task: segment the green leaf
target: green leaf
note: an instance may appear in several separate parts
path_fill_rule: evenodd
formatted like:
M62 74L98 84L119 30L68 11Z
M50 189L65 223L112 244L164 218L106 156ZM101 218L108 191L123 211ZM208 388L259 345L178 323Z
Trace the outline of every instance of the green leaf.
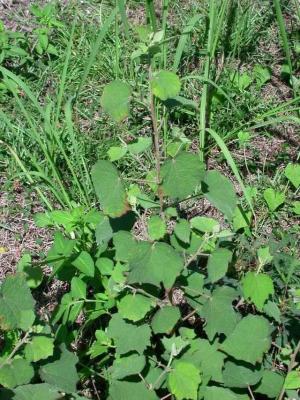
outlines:
M84 299L86 298L87 286L85 282L81 279L77 277L73 277L71 281L71 294L73 298L78 299Z
M269 323L265 318L260 316L248 315L239 322L232 333L231 333L221 345L221 349L236 359L248 362L254 364L257 362L261 362L265 353L269 350L271 343L271 339L270 335L271 327ZM255 332L255 341L253 336Z
M112 238L113 234L113 230L111 226L110 221L108 217L104 215L101 215L100 220L97 225L95 231L96 241L99 246L105 243L108 243L111 238Z
M129 105L131 93L131 89L129 85L119 80L116 80L105 86L101 99L101 106L103 107L104 111L108 113L116 122L120 122L124 119L129 115Z
M239 399L235 393L228 389L220 387L215 387L211 386L206 388L204 394L204 400L237 400Z
M263 195L266 202L270 211L274 211L281 205L285 202L285 194L274 190L275 189L269 188L264 191Z
M293 207L292 211L293 209L293 211L296 215L300 215L300 201L296 201L292 203Z
M261 273L258 274L254 272L248 272L245 276L242 281L243 292L245 299L250 299L261 312L263 307L269 296L274 294L274 288L272 280L268 275Z
M161 100L165 101L178 95L180 91L181 85L179 77L173 72L163 70L155 74L155 75L151 81L151 87L153 94Z
M39 371L41 379L46 382L58 389L67 393L71 393L76 391L76 385L79 378L77 373L76 366L78 360L77 356L70 352L64 347L62 347L62 352L59 360L47 364L41 367Z
M266 370L264 370L262 377L262 379L258 386L258 387L255 388L255 392L258 393L268 396L270 398L277 398L277 397L281 391L284 381L284 377L279 374L275 372Z
M299 370L295 370L288 373L285 379L284 386L285 389L299 389L300 387L300 372Z
M35 303L26 281L25 275L22 273L18 273L14 275L7 276L1 286L0 291L0 328L3 330L11 330L17 328L27 331L32 325L35 319L34 309Z
M114 263L110 258L100 257L96 262L96 267L102 275L111 276L113 272L114 267Z
M169 244L159 242L152 244L148 242L138 242L135 247L135 249L129 262L129 268L128 283L148 283L159 287L162 282L166 288L171 288L176 279L183 267L183 260Z
M56 400L61 399L61 393L59 393L56 389L49 385L44 383L40 384L33 384L20 386L14 390L15 396L12 398L15 400Z
M132 354L132 355L121 357L123 358L117 358L114 362L112 366L112 378L120 380L128 376L135 375L139 374L142 371L146 364L146 360L145 357L137 354Z
M85 251L82 251L78 256L72 263L77 269L87 276L92 277L94 277L95 271L94 261L89 253Z
M184 219L180 219L176 224L175 227L174 232L177 238L183 242L185 243L189 243L190 241L191 230L190 225L188 221Z
M108 332L109 337L113 339L115 344L117 353L120 354L125 354L131 351L136 351L141 355L144 351L150 344L151 331L149 326L145 325L137 326L133 324L124 321L119 314L114 314L111 319L109 323Z
M268 67L264 67L261 65L258 64L254 66L253 71L254 76L259 86L262 86L271 79L271 75L270 70Z
M31 259L31 255L29 254L24 254L21 258L17 265L17 272L22 272L25 274L27 283L30 288L37 288L41 283L43 279L43 272L41 267L37 266L33 267L32 264Z
M276 303L275 303L271 301L267 301L263 308L264 313L268 316L274 319L276 322L281 323L281 313L279 308Z
M201 382L200 370L192 364L185 362L178 361L174 366L168 376L168 386L171 392L176 398L178 400L182 400L186 399L197 400L198 387Z
M239 320L239 316L234 310L232 304L233 300L237 297L236 291L232 288L227 286L223 286L218 288L213 292L212 297L205 302L200 312L200 316L206 319L206 324L204 329L210 341L214 338L215 334L219 334L223 333L226 335L228 335L233 331Z
M182 152L175 158L167 160L163 165L161 169L162 185L162 189L164 194L174 199L183 199L193 194L195 190L200 184L204 174L204 168L197 155L185 152Z
M127 147L113 146L107 151L107 153L111 162L116 161L122 158L127 152Z
M223 248L218 248L211 254L208 260L207 267L208 272L208 276L211 282L213 283L217 281L225 276L228 269L229 262L231 261L232 257L232 252L227 249Z
M161 239L165 236L167 229L166 230L166 225L164 221L161 217L157 216L151 216L148 222L148 234L150 239L153 240L157 240Z
M126 197L126 193L123 184L122 180L119 176L118 172L116 168L110 161L100 160L93 166L91 174L96 194L100 202L103 212L111 217L118 217L122 215L128 211L128 205Z
M174 306L165 306L156 312L151 322L151 326L154 333L157 334L164 333L169 334L176 324L180 318L181 317L180 312L178 307Z
M4 364L0 369L0 383L3 387L8 388L13 388L17 386L29 383L34 376L34 370L31 364L27 361L21 358L16 358Z
M140 382L115 381L114 381L110 386L109 391L109 396L108 400L148 400L159 400L154 391L151 391L147 389L144 383Z
M54 343L54 339L50 338L46 336L34 336L30 342L26 345L24 350L25 354L25 358L29 361L34 362L36 362L43 359L47 359L49 357L53 355Z
M246 212L242 209L240 205L238 205L235 210L232 222L233 228L235 232L239 231L240 229L247 228L249 225L251 221L252 214L251 211Z
M127 262L132 258L135 256L137 244L130 232L124 231L119 231L113 235L113 240L114 246L116 251L115 258L118 261Z
M293 184L296 189L300 186L300 164L293 164L289 163L286 167L284 171L284 173L288 180Z
M207 217L206 217L199 216L195 217L190 220L191 226L193 228L202 232L209 233L218 232L220 228L219 224L215 219Z
M265 246L267 247L260 247L257 251L258 258L259 262L259 267L261 267L267 264L271 263L272 259L273 261L273 257L270 253L270 249L269 246Z
M126 319L136 322L144 318L146 314L150 311L154 304L153 300L140 294L128 294L119 301L118 305L118 309L121 316Z
M141 153L145 151L151 147L152 143L152 138L148 137L139 137L136 142L129 143L127 146L129 152L136 155Z
M231 361L227 361L223 373L224 382L225 386L232 388L247 388L248 386L252 386L258 383L262 376L262 371L261 367L256 368L248 365L244 363L238 364L240 363L235 363ZM252 336L253 338L253 331Z
M222 371L224 364L224 360L226 357L226 355L218 350L219 343L217 342L210 344L208 340L202 339L197 339L190 342L190 347L183 355L181 359L190 363L194 365L202 371L203 377L209 380L211 379L216 382L223 382L223 378Z
M208 171L205 176L204 183L203 191L205 196L210 203L219 210L230 220L233 218L234 213L237 206L237 200L235 190L232 184L229 179L224 176L218 171Z

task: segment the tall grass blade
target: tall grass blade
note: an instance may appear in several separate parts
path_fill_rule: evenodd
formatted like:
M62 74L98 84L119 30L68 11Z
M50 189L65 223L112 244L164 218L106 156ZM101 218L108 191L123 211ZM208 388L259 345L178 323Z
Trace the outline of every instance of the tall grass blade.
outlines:
M245 186L242 179L237 166L229 150L221 137L213 130L209 128L208 127L207 132L210 134L217 144L222 152L226 160L237 180L242 189L243 192L246 200L252 212L254 217L255 217L254 207L253 206L251 198L246 190Z
M60 81L59 89L57 99L56 111L55 122L55 127L57 124L59 119L61 106L64 93L65 86L67 74L68 69L70 60L73 42L74 35L76 24L76 19L74 19L71 30L70 38L67 46L65 60L63 68L62 75Z
M183 53L185 47L190 34L193 30L199 20L200 20L201 16L200 14L196 14L189 20L187 24L183 30L179 40L174 58L173 67L174 73L178 70L181 60Z
M126 37L129 38L129 24L128 19L126 13L126 7L125 0L115 0L117 1L117 5L121 19L123 24Z
M96 40L94 45L91 50L90 54L85 66L75 97L75 102L80 94L82 88L85 83L88 76L91 68L97 56L101 44L108 32L111 25L114 21L117 14L117 8L115 8L111 13L101 28L99 32Z

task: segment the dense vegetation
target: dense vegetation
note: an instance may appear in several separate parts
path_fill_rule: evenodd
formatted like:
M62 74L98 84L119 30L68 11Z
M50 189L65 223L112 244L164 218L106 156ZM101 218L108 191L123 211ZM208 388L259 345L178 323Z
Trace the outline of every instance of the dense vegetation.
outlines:
M0 26L0 93L1 159L3 188L13 200L16 181L29 198L37 195L43 210L32 215L38 229L47 230L53 237L50 249L42 249L37 255L26 251L21 254L13 274L7 274L0 287L0 399L27 400L85 399L134 400L195 400L298 399L300 386L300 289L299 222L300 209L299 96L300 9L297 1L252 1L220 0L178 2L130 1L117 0L116 4L91 2L31 6L30 29L9 30L4 23ZM55 285L59 288L45 308L45 297ZM274 146L281 139L282 147Z

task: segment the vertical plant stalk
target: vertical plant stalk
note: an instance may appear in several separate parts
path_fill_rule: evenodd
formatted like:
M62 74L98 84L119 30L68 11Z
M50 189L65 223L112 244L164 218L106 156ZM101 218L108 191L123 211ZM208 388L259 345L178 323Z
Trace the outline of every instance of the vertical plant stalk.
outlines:
M209 85L206 80L209 80L210 76L211 61L213 56L212 52L214 40L213 32L215 28L216 2L216 0L211 0L210 4L209 13L209 27L208 36L207 51L207 55L204 68L204 76L205 82L202 93L201 98L200 109L199 122L200 126L199 145L199 153L200 159L203 163L204 159L205 140L207 124L207 119L209 96Z
M156 114L155 101L151 86L150 87L150 110L153 132L152 130L154 148L155 152L156 166L156 182L158 187L157 191L159 199L160 207L160 212L163 217L163 194L160 186L161 180L160 157L159 135L159 131ZM152 70L150 65L149 67L149 82L151 82L152 78Z
M293 70L291 56L291 51L289 46L285 23L280 3L280 0L274 0L274 4L276 15L278 26L280 33L281 38L286 59L288 64L290 76L294 94L294 97L296 94L296 90L294 82L292 76Z
M300 339L294 351L291 356L290 362L288 366L288 369L287 374L289 374L293 369L295 367L296 361L297 356L300 351ZM278 400L282 400L284 396L285 392L285 390L284 383L281 391L278 397Z
M152 29L155 33L157 30L157 22L155 10L154 4L154 0L145 0L146 2L146 9L148 17L149 17L152 28Z

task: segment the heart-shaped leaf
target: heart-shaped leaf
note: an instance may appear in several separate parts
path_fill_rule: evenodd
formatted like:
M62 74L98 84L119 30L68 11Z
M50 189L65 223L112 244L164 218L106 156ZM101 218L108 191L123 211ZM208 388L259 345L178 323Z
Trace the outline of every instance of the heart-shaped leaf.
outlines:
M120 122L129 115L129 104L131 92L131 89L129 85L119 80L116 80L105 86L101 99L101 105L106 112L117 122Z
M281 205L285 202L285 194L274 190L275 189L269 188L265 190L263 195L266 202L270 211L274 211Z

